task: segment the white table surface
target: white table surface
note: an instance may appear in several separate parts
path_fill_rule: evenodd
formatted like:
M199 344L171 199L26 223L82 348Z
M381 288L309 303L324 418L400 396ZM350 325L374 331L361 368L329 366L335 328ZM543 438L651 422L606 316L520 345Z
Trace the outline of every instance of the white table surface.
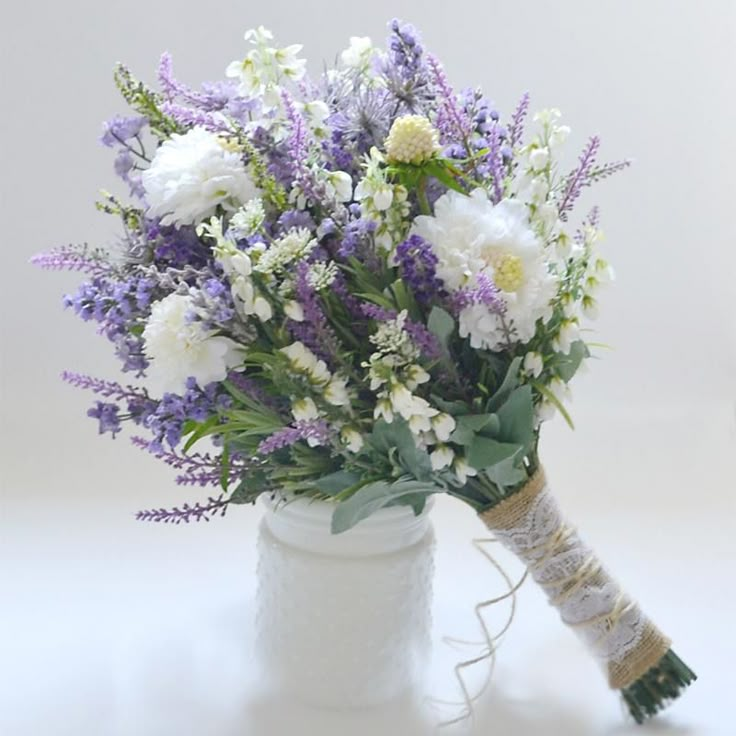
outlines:
M0 681L0 734L7 736L354 736L432 734L438 720L458 711L426 701L405 707L349 713L309 710L259 692L258 673L251 654L256 529L261 509L236 509L223 520L183 528L134 523L129 512L146 505L165 505L196 497L170 487L169 475L119 442L89 458L90 443L75 450L87 459L86 470L76 470L74 483L41 466L33 467L34 482L59 485L58 500L35 504L33 488L16 486L4 506ZM492 683L475 708L475 719L440 733L565 736L644 734L732 735L736 653L734 629L734 484L729 479L736 447L733 415L727 407L714 407L706 413L687 414L669 409L632 421L629 415L588 422L588 430L571 435L564 427L552 426L544 442L547 471L565 508L605 561L674 641L676 650L698 673L701 679L660 718L644 728L633 725L592 661L529 581L519 592L519 615L501 648ZM484 530L470 511L444 497L432 512L437 536L433 659L426 691L436 699L459 699L451 668L463 656L442 642L443 637L477 638L473 603L501 592L499 577L469 543ZM519 564L503 554L499 557L512 575L520 574ZM501 606L488 614L492 627L503 619ZM469 679L478 687L485 672L480 667Z

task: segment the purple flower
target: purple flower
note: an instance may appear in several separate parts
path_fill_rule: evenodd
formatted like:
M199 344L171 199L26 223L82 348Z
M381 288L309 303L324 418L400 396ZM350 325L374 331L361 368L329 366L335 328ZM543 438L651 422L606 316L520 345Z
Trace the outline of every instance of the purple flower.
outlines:
M518 104L512 116L512 121L509 130L509 142L512 147L516 147L521 141L523 134L524 126L524 122L527 115L530 101L530 96L528 92L525 92Z
M457 98L449 82L442 66L436 57L429 55L428 62L434 82L439 94L439 106L437 114L436 125L443 143L458 142L463 142L469 139L473 131L473 123L469 118L466 111L460 109Z
M434 98L424 57L424 52L417 30L411 25L395 19L389 25L391 33L388 40L388 54L382 70L388 90L396 98L397 106L394 115L399 112L413 113L423 109Z
M117 433L121 430L121 424L119 414L119 408L117 404L98 401L93 407L88 410L87 416L98 419L99 425L99 434L110 432L114 438Z
M68 245L57 248L48 252L33 256L29 261L34 265L46 270L64 270L84 272L99 277L107 275L110 270L110 266L105 260L102 252L91 251L85 246Z
M117 116L103 123L103 133L100 138L100 142L107 147L112 147L118 144L124 144L129 140L136 137L147 123L147 118L140 116L125 117Z
M480 304L487 306L491 311L497 314L503 314L506 308L503 300L500 296L500 291L486 274L480 274L477 278L477 286L470 288L464 288L457 291L452 294L450 299L453 309L456 313L469 306Z
M345 227L340 245L338 251L339 256L346 259L352 256L356 256L360 257L360 253L370 251L371 237L377 227L377 223L371 219L359 217L350 221Z
M329 437L329 428L325 420L298 421L292 426L285 427L277 431L262 441L257 450L257 454L262 456L269 455L281 449L291 446L301 440L312 440L320 444L326 443Z
M309 282L309 264L302 260L297 265L297 275L295 289L296 299L302 307L304 318L300 323L289 319L288 326L294 338L302 342L317 356L333 367L335 362L335 358L339 351L339 341L333 329L329 324L324 312L319 296Z
M432 249L431 245L418 235L412 235L396 248L396 258L403 280L410 289L419 303L426 306L435 299L446 295L443 282L437 277L436 268L438 260Z
M577 166L567 177L567 182L558 207L560 219L566 221L569 213L572 209L583 188L588 184L594 168L595 159L600 146L600 139L596 136L592 136L589 140L579 157Z
M169 510L163 508L138 511L136 515L137 520L178 524L182 522L188 523L192 521L209 521L217 515L224 516L230 501L220 496L216 498L210 497L204 506L197 503L193 506L185 503L181 508L176 507Z

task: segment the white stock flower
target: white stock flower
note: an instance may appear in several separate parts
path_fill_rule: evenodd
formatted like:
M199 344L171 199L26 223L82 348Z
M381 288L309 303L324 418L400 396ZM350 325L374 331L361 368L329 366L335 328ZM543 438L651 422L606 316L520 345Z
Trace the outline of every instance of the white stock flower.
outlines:
M543 171L547 166L550 159L549 151L545 146L533 149L529 156L529 160L531 167L534 171Z
M242 362L243 357L235 341L203 328L202 323L187 319L193 307L191 296L172 294L159 301L154 302L143 335L146 355L150 361L149 375L154 383L160 386L162 390L180 394L184 392L187 378L193 377L201 387L211 382L225 380L229 370Z
M350 398L347 389L347 380L343 378L333 377L331 381L328 383L323 392L323 398L330 404L336 406L347 406L350 402Z
M244 165L240 154L227 149L216 135L202 128L196 127L184 134L175 134L159 146L149 167L141 174L149 216L161 218L162 224L178 226L196 224L213 214L218 205L229 211L237 210L242 204L257 196L258 192Z
M304 397L293 402L291 407L293 416L296 421L308 421L318 419L320 415L319 411L314 401L309 397Z
M455 429L456 425L455 419L450 415L446 413L441 413L431 419L432 428L438 441L441 442L447 442Z
M313 352L300 341L297 341L279 350L284 353L289 360L290 366L294 372L305 375L312 383L322 387L327 385L332 378L331 374L324 361L316 357Z
M580 330L576 319L567 319L562 322L557 336L552 342L552 346L555 351L566 355L570 352L572 344L580 339Z
M526 342L534 335L537 319L549 317L557 285L545 259L544 246L530 226L527 207L521 201L506 199L494 205L483 190L477 189L468 196L452 191L441 196L435 204L435 216L418 216L412 230L430 243L438 259L437 274L451 291L478 286L479 275L489 279L500 291L499 296L504 305L504 314L500 315L484 304L475 304L462 309L459 318L459 330L462 337L470 337L471 347L495 350L505 346L509 342Z
M541 374L543 370L543 359L541 354L533 351L526 354L524 358L523 365L524 372L528 375L534 378L538 378Z
M245 34L245 40L254 46L243 60L234 61L227 67L226 76L239 80L239 93L247 98L261 97L266 107L274 107L280 104L281 83L286 79L298 81L304 76L306 69L306 61L297 57L303 46L296 44L281 48L272 47L271 43L274 39L273 34L262 26L257 29L250 29Z
M359 431L351 427L344 427L341 431L340 436L342 441L350 452L357 453L364 447L364 440Z
M353 196L353 187L352 178L347 172L341 171L333 171L327 173L326 180L328 196L333 197L341 202L349 202Z
M340 58L345 67L361 70L367 69L375 50L370 37L351 37L349 47L341 52Z
M471 466L469 464L464 458L456 456L453 465L453 469L460 483L464 485L469 477L477 476L477 470Z
M445 445L438 445L430 454L431 466L433 470L437 471L449 466L453 463L455 455L454 451L449 447Z
M289 300L284 305L284 312L290 319L296 322L302 322L304 319L304 313L301 304L295 300Z

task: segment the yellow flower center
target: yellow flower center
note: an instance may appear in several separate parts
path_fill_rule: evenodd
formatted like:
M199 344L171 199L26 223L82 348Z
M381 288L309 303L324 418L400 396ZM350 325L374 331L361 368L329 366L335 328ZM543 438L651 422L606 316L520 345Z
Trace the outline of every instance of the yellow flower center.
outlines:
M505 253L495 258L493 263L494 267L494 273L493 280L496 286L501 290L507 292L515 292L520 288L524 281L524 272L522 258L509 253Z

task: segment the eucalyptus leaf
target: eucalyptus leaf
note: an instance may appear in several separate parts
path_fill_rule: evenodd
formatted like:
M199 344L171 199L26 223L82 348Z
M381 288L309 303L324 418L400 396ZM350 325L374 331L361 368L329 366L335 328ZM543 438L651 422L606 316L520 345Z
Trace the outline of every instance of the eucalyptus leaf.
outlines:
M391 504L395 504L402 498L412 497L412 503L416 503L416 495L426 495L441 491L440 487L425 483L412 480L400 480L393 483L379 481L363 486L347 499L338 503L333 513L331 524L332 533L339 534L351 528L360 521L368 517L380 509Z
M578 370L583 360L590 356L590 352L585 342L581 340L572 343L569 353L565 355L561 353L556 353L555 366L559 376L566 384L572 379Z
M501 488L505 488L517 485L526 479L527 475L525 470L519 466L521 454L510 457L486 469L485 474L494 484Z
M266 474L263 470L257 469L247 471L247 472L229 498L230 503L239 504L251 503L268 487Z
M487 403L486 407L488 412L496 412L507 400L512 392L516 389L519 384L519 374L522 358L518 357L513 359L508 368L503 381L498 389Z
M457 418L456 423L456 428L450 437L450 441L462 445L470 445L478 433L488 437L496 437L500 428L500 422L497 415L488 413L483 414L478 414L464 415Z
M341 470L319 478L314 484L319 491L327 495L333 496L360 482L361 478L358 474L349 471Z
M447 351L449 340L455 329L455 322L452 316L446 311L440 307L434 306L431 311L428 318L427 326L429 330L438 340L441 346Z
M468 448L466 455L466 460L471 466L477 470L484 470L510 458L514 458L523 452L523 446L517 443L508 443L477 435L472 443Z
M499 408L497 415L501 426L497 437L502 441L518 444L526 449L530 448L534 438L534 412L531 385L525 385L514 390L504 404Z

